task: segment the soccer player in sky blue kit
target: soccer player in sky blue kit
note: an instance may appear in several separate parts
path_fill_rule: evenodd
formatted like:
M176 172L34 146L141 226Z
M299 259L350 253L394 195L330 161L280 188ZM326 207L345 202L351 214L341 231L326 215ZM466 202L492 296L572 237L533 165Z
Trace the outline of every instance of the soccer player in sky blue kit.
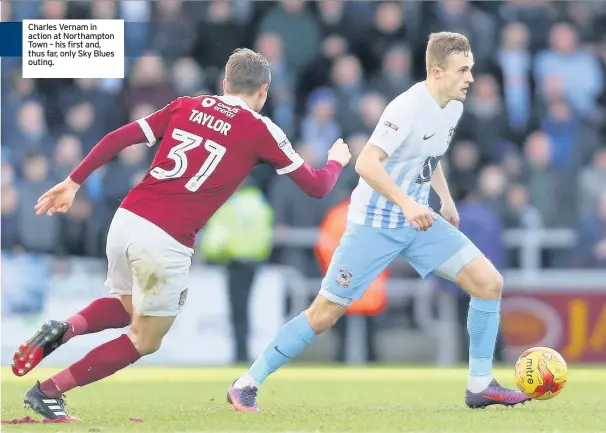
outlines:
M357 187L352 194L347 227L322 284L319 294L310 307L284 325L267 348L246 373L229 386L227 399L238 411L258 411L256 397L261 384L268 376L301 352L317 335L332 326L346 310L353 299L360 299L372 281L401 253L423 278L432 273L455 282L471 295L467 325L470 339L469 372L465 401L469 408L479 408L494 404L513 405L529 400L522 392L502 387L493 377L492 361L500 318L500 308L503 278L493 265L471 241L457 229L459 217L439 161L447 150L463 111L463 104L472 81L473 57L468 39L459 33L441 32L430 35L426 53L427 78L397 97L387 106L367 144L359 156L355 168L361 178ZM441 199L440 216L433 212L428 205L428 196L432 187Z

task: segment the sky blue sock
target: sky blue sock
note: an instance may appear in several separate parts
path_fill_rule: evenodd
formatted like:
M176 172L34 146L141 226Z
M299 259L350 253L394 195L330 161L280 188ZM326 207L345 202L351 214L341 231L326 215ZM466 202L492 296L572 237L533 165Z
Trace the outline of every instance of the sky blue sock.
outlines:
M468 314L467 325L470 343L469 352L469 374L472 376L492 376L492 361L494 353L498 331L500 318L500 300L490 300L471 297Z
M310 325L304 311L297 316L282 326L276 335L274 339L257 360L251 366L247 373L260 384L272 373L287 363L296 356L311 342L315 339L316 334Z

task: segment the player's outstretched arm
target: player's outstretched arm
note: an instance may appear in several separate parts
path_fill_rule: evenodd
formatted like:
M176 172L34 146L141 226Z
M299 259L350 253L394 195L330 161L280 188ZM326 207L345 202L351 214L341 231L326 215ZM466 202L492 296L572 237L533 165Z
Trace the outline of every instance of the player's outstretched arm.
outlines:
M335 185L341 172L343 167L347 165L351 159L351 154L347 145L342 139L338 139L333 145L329 151L328 156L328 160L324 168L318 169L313 168L305 163L296 170L288 174L288 175L300 189L310 196L316 198L323 198L330 192Z
M391 178L385 169L382 163L388 156L386 152L381 148L369 142L363 149L358 157L355 167L356 172L376 191L382 195L388 200L397 205L401 208L405 216L411 223L416 230L426 230L431 227L435 218L429 209L416 202L401 190Z
M136 122L132 122L116 130L109 133L99 141L83 160L72 172L66 179L55 186L41 196L38 200L34 208L37 215L41 215L45 213L50 217L56 213L64 213L68 211L72 204L76 194L81 185L92 172L112 159L118 152L131 145L146 142L147 140L146 136L140 125Z
M288 175L302 191L314 198L323 198L334 187L343 168L351 160L351 154L347 145L341 138L336 141L328 152L328 161L323 169L315 169L304 163L303 159L292 146L285 133L275 124L269 118L263 117L256 132L258 136L257 146L259 159L272 165L279 175Z
M93 148L84 159L72 172L69 177L76 183L80 185L85 181L88 176L98 168L110 161L116 155L122 150L131 145L147 142L148 140L143 130L138 122L132 122L124 126L105 135Z

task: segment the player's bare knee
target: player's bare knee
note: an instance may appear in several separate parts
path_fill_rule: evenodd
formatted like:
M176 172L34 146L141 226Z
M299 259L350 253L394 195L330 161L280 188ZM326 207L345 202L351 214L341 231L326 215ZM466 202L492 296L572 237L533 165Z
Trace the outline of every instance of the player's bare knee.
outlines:
M151 354L155 352L159 349L161 345L162 339L155 335L151 335L143 329L138 328L135 326L131 326L128 335L138 352L143 356Z
M469 294L474 297L485 299L500 299L501 297L504 283L502 275L485 256L481 256L466 265L459 273L456 280L457 284Z
M496 300L501 299L503 288L504 283L502 275L498 271L494 271L478 279L478 284L475 290L477 292L476 296L483 299L487 299Z
M149 355L157 351L161 347L162 339L158 339L160 340L149 341L149 340L144 343L141 347L137 349L142 356Z
M340 316L341 315L335 314L330 309L324 308L320 309L309 307L305 312L307 318L309 322L311 327L317 335L325 331L334 325Z
M161 345L161 341L154 344L154 343L147 341L145 342L139 342L139 344L134 344L136 349L141 355L142 356L146 356L151 354L155 352L159 349Z
M501 299L504 286L504 280L502 275L500 272L496 272L493 276L491 286L490 294L492 295L491 299Z
M135 347L142 356L148 355L157 351L160 347L163 339L174 321L174 317L167 317L141 316L135 315L131 326L128 335Z
M307 318L313 330L318 334L323 332L333 326L337 321L346 311L347 307L335 303L328 300L321 296L318 296L311 305L305 312Z

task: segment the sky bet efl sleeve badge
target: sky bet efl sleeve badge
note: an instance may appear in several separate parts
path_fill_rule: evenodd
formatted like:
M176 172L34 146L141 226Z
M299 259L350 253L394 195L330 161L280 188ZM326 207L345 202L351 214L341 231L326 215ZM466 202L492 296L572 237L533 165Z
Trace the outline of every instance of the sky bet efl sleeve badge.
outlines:
M340 268L339 272L336 279L337 284L341 287L346 288L348 287L351 281L352 276L352 272L347 269L348 268Z

